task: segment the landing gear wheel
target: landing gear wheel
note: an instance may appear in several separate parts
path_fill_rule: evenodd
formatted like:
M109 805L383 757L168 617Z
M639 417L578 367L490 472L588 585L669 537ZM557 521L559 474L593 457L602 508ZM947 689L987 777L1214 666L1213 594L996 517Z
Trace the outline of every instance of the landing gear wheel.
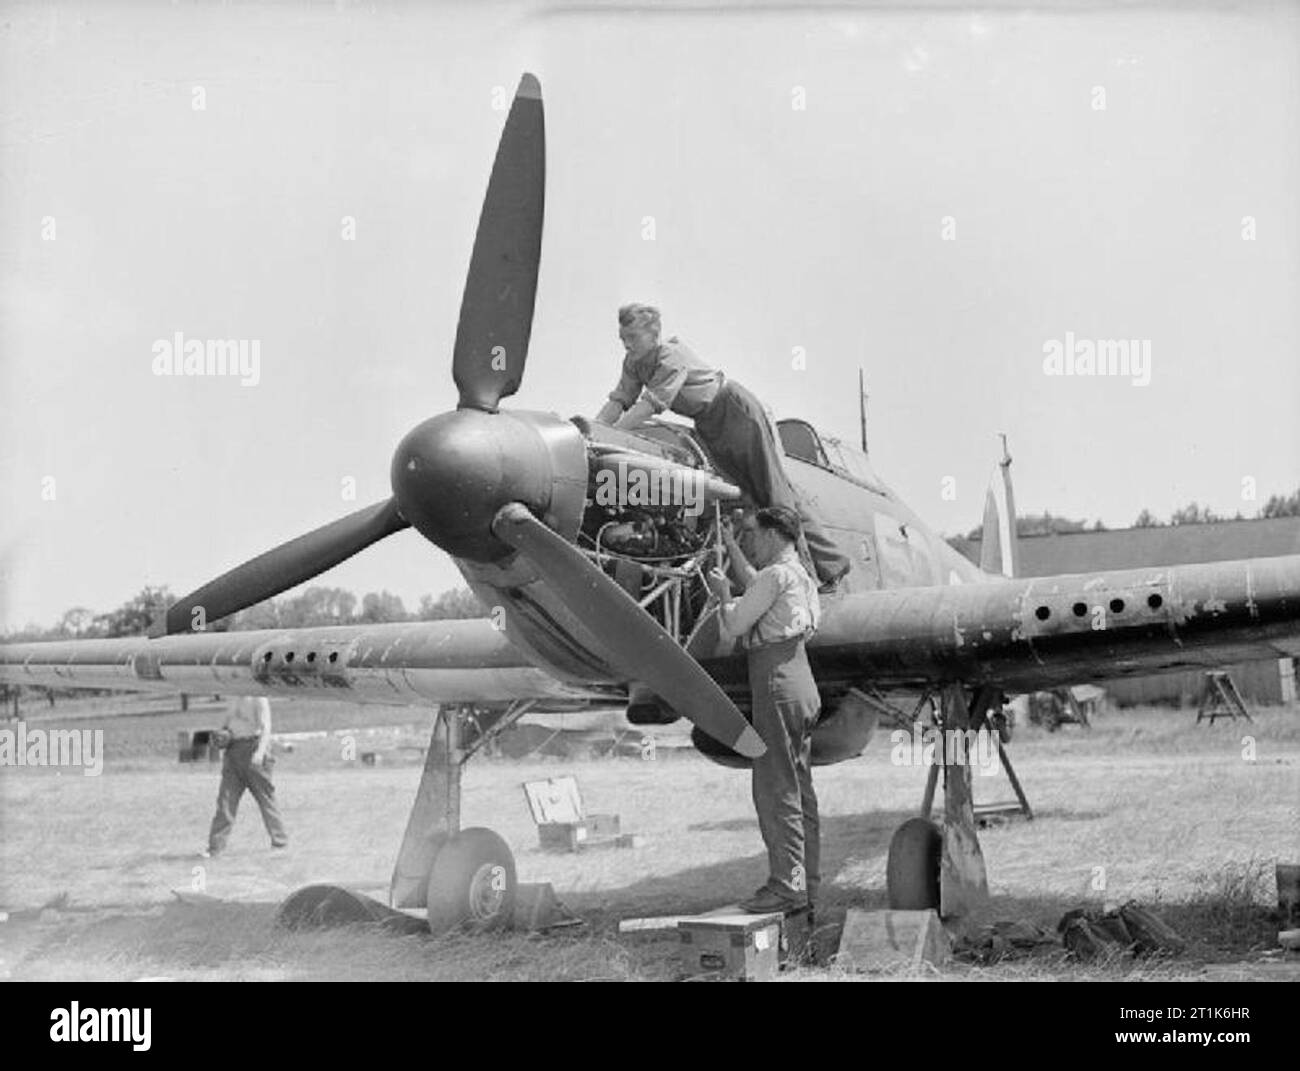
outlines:
M470 828L448 839L436 856L430 871L427 899L429 928L436 934L460 927L473 932L484 932L508 926L513 917L517 887L515 866L512 854L502 838L487 828Z
M913 910L940 909L940 871L942 851L942 836L938 826L933 822L919 817L908 820L897 829L891 841L887 865L887 888L889 907L895 910Z

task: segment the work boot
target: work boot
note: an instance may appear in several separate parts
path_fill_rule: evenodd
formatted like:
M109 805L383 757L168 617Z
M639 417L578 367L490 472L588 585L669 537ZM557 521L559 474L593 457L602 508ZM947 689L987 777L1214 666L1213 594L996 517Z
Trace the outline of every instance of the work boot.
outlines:
M784 895L766 885L757 890L753 896L739 904L743 912L756 914L779 913L787 915L807 909L807 899L795 899Z

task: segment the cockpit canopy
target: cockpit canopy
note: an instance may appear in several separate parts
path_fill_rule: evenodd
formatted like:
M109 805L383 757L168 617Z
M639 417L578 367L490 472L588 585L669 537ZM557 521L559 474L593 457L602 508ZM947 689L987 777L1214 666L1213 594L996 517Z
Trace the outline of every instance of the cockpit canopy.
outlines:
M777 421L776 426L785 455L855 480L877 494L889 496L888 490L875 473L865 453L833 437L821 435L808 421L791 418Z

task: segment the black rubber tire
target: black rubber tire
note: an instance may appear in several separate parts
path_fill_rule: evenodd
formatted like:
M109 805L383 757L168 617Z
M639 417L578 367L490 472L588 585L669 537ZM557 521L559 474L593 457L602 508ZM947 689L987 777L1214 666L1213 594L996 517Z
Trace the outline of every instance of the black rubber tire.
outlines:
M484 932L509 926L513 918L517 887L515 862L509 848L501 837L489 829L478 827L465 830L450 838L439 851L431 868L427 896L429 930L436 934L459 928L475 932Z
M887 889L889 908L896 910L923 910L940 908L939 884L942 849L942 836L938 826L929 820L917 817L907 821L896 830L890 845L887 866Z

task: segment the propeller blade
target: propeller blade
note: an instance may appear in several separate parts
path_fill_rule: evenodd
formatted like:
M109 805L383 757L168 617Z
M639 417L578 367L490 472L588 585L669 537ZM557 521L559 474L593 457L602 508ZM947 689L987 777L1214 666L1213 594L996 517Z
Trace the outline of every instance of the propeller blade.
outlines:
M462 300L454 350L453 375L459 394L459 407L495 412L500 399L516 393L522 379L531 330L541 248L545 183L544 113L539 82L532 74L523 75L502 133L481 213Z
M287 542L236 567L174 603L166 612L164 634L191 631L195 609L202 607L204 625L278 594L329 569L383 538L409 527L408 522L401 516L394 498L358 511Z
M532 560L570 610L585 619L598 623L600 639L611 655L614 667L629 680L641 681L707 734L750 759L765 753L763 741L713 679L630 596L568 542L541 522L522 503L511 503L499 510L493 523L493 534Z

